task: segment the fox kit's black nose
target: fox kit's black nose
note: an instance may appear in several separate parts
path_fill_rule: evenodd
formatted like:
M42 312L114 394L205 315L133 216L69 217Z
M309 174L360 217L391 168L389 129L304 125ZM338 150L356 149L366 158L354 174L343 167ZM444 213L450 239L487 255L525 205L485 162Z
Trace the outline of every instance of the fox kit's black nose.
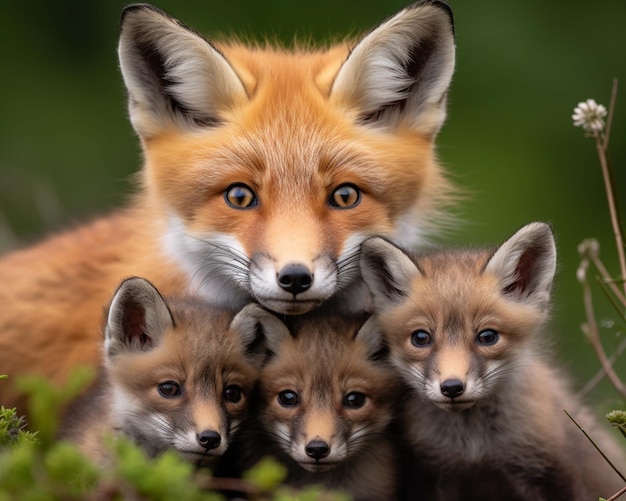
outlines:
M220 434L212 430L205 430L198 434L197 435L197 440L200 445L207 450L211 450L219 447L221 442L221 438Z
M325 442L321 440L313 440L305 446L305 451L308 456L316 460L322 459L327 456L330 452L330 446Z
M464 390L464 383L457 379L449 379L441 383L440 390L443 395L449 398L453 399L458 397L463 394Z
M279 273L277 279L281 288L295 295L305 291L312 285L313 277L311 273L307 267L301 264L290 264L283 267Z

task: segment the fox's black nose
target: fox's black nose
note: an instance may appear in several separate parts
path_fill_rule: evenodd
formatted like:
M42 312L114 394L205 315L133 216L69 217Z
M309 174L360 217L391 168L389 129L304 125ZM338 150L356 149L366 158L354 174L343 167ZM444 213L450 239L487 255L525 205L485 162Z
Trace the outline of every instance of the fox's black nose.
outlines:
M221 442L221 438L220 434L212 430L205 430L198 434L197 435L197 440L200 445L207 450L211 450L217 448Z
M440 389L441 393L445 396L452 399L456 398L461 395L464 391L464 383L457 379L449 379L440 384Z
M305 446L305 451L308 456L317 460L321 459L329 455L330 450L330 446L325 442L321 440L313 440Z
M277 279L281 288L295 295L305 291L312 285L313 280L313 276L307 267L301 264L288 264L279 273Z

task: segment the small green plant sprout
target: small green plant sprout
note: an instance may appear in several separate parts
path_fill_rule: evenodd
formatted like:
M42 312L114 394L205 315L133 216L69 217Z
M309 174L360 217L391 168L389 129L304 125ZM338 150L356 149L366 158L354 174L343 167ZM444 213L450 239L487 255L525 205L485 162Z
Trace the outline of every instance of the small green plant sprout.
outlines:
M626 439L626 411L620 410L614 410L607 414L607 419L612 426L618 429Z
M21 444L33 444L37 443L37 433L31 432L26 429L28 425L23 415L18 417L16 408L6 408L0 405L0 451ZM0 380L7 379L8 375L0 375Z
M0 405L0 450L24 443L37 443L37 433L26 430L28 424L23 416L18 416L16 408L6 408Z

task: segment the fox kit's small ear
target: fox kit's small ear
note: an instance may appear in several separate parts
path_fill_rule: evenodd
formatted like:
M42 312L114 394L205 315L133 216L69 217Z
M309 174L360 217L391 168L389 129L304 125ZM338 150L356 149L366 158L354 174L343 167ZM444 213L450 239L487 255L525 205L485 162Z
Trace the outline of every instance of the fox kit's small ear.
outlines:
M354 340L364 345L367 350L368 357L372 359L379 359L387 353L387 346L385 342L383 334L378 325L373 317L370 317L361 327L355 336Z
M219 123L222 112L247 96L243 84L222 54L198 34L182 25L155 7L145 4L134 4L125 8L122 14L119 47L119 57L122 74L128 91L130 119L137 133L144 139L148 139L169 128L193 128L211 126Z
M554 237L550 226L544 223L534 222L523 227L499 247L489 260L485 267L485 272L494 274L498 277L502 293L507 296L519 301L525 302L544 310L549 309L550 294L556 269L556 249Z
M174 322L166 303L156 288L147 280L140 278L130 278L122 282L115 294L110 305L106 321L104 346L106 356L110 359L121 352L149 351L157 345L165 331L174 326Z
M453 20L450 8L443 2L432 0L419 2L403 10L383 23L358 42L337 74L331 89L331 98L357 111L360 123L385 127L401 125L408 126L427 136L433 137L439 130L446 116L446 97L454 69L455 51Z
M285 324L271 313L256 304L252 303L247 305L236 315L231 323L231 329L238 334L241 338L246 351L246 355L259 367L263 361L267 350L276 353L278 352L283 341L292 337Z
M409 293L412 279L420 273L415 263L400 249L391 243L379 237L374 237L366 239L362 244L360 260L361 274L371 293L375 309L383 309L391 303L401 303Z

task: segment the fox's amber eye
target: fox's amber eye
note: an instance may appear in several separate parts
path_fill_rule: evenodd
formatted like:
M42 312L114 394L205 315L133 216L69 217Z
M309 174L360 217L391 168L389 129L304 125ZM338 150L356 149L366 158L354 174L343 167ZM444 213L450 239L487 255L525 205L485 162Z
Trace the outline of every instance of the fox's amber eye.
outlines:
M344 398L344 406L351 408L358 408L362 407L365 403L366 397L363 393L359 392L349 392Z
M226 400L233 403L237 403L241 400L242 390L238 385L228 385L224 390L224 396Z
M484 346L488 346L496 344L499 340L499 336L498 332L492 329L485 329L477 334L476 339L477 343Z
M426 331L422 329L418 329L411 333L411 342L414 346L419 347L429 346L432 342L432 338L430 334Z
M157 388L160 395L166 398L175 398L182 395L182 390L181 386L177 383L173 381L165 381L167 382L160 383Z
M299 397L297 393L291 390L286 390L278 393L278 400L281 405L285 407L292 407L298 405L299 401Z
M230 206L236 209L248 209L257 206L258 202L256 195L253 190L246 185L241 183L235 184L228 187L224 195L226 203Z
M329 203L332 207L344 209L352 208L359 204L361 197L361 192L354 184L343 184L336 188L331 194L329 201Z

